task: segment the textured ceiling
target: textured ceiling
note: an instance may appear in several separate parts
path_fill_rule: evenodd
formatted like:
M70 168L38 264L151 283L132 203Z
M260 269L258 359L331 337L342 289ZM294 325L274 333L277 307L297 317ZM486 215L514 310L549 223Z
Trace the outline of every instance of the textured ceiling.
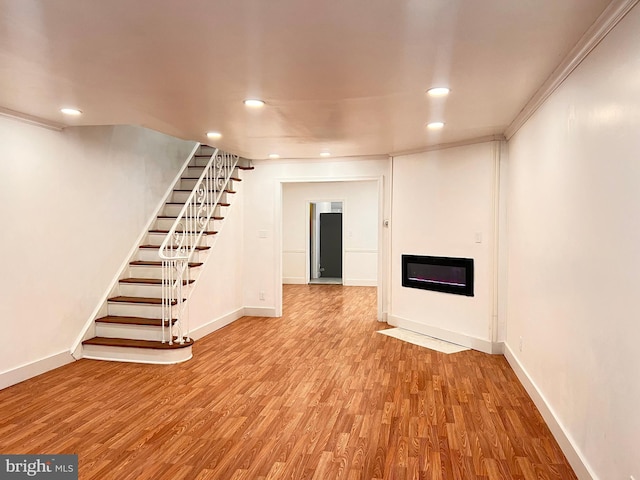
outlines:
M178 137L206 142L205 132L217 129L223 136L216 145L249 158L266 158L270 152L293 158L316 158L323 149L336 156L386 154L503 133L519 112L607 6L609 0L451 0L186 0L0 0L0 107L65 125L138 124ZM449 86L452 91L446 99L429 99L424 91L431 86ZM58 109L75 105L85 113L80 118L65 118ZM261 109L247 109L241 100L251 97L263 99L267 104ZM424 124L437 120L446 122L444 130L429 133Z

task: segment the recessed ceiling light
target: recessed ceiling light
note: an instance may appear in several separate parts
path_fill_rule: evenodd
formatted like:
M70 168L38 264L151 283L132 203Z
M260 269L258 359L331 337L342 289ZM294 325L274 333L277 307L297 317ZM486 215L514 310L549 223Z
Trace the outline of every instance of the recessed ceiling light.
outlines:
M245 101L244 99L244 104L249 107L261 107L265 105L265 102L261 100L257 99L246 99Z
M432 97L442 97L447 95L450 93L450 89L446 87L435 87L428 90L427 89L427 94Z
M213 139L220 139L222 136L222 134L218 132L208 132L207 135L208 138Z
M326 151L322 152L320 154L321 157L327 157L331 156L331 153Z
M427 123L427 128L431 130L438 130L443 128L445 124L442 122L432 122L428 124Z
M280 158L280 155L276 153L272 153L267 156L272 159L276 159Z
M72 108L61 108L60 110L63 114L67 115L78 116L82 114L82 111L78 110L80 109Z

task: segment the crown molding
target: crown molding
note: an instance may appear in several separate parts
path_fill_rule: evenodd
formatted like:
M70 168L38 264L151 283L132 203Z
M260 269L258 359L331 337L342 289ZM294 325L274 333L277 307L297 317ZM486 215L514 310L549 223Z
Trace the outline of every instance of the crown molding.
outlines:
M640 0L613 0L602 13L594 23L585 33L574 47L561 62L535 93L506 129L504 134L507 140L513 136L550 96L581 63L590 53Z
M41 118L21 112L16 111L0 106L0 117L8 118L25 123L57 131L61 131L66 125Z
M416 149L393 152L389 154L390 157L394 157L415 154L424 153L432 151L464 146L495 141L502 141L506 140L503 134L498 134L494 135L490 135L462 140L453 142L433 145Z

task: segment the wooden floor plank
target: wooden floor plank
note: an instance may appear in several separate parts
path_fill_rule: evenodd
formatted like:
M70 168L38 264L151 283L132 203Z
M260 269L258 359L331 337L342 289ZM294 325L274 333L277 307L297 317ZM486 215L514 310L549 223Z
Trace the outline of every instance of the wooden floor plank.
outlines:
M436 480L553 479L572 480L576 478L540 415L504 358L471 351L446 355L375 333L389 326L376 320L376 288L333 285L288 285L284 287L284 315L280 318L243 318L193 344L194 360L178 365L159 366L82 360L0 391L0 453L78 453L80 479L296 479L423 479Z

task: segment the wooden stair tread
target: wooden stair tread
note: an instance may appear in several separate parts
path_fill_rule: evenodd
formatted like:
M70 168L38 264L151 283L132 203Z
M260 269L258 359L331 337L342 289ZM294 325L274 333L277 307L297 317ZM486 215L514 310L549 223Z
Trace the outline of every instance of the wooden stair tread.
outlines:
M158 249L161 247L158 245L140 245L139 248L148 249ZM210 246L197 246L196 245L195 250L201 251L203 250L207 250L211 248Z
M152 278L126 278L119 280L119 283L135 284L162 285L162 279ZM188 281L189 285L195 282L195 280L191 279ZM183 280L183 285L186 285L188 280Z
M117 316L105 316L95 320L96 322L105 323L116 324L139 325L155 326L162 327L162 319L154 319L139 317ZM172 318L172 323L174 323L178 320Z
M175 189L172 191L177 192L191 192L194 190L192 189ZM236 193L236 191L225 189L224 191L225 193L234 194Z
M206 167L202 166L188 166L188 168L197 169L203 169ZM230 177L230 180L238 181L242 181L242 179L238 177L232 177L234 176ZM194 179L198 179L201 177L181 177L181 179L188 179L192 180Z
M108 299L109 302L123 303L146 304L158 305L162 305L162 298L154 297L149 297L127 296L116 296ZM176 300L172 300L172 305L177 304ZM186 302L186 299L182 300Z
M173 216L174 215L160 215L156 218L163 219L174 219L178 218L177 215ZM214 220L222 220L225 218L221 216L212 216L211 219ZM195 218L193 217L183 217L186 218Z
M166 205L183 205L186 203L184 202L166 202ZM227 207L231 205L232 204L225 202L219 202L216 204L220 206ZM207 205L213 205L212 203L208 203ZM200 204L199 202L198 205Z
M254 170L255 167L251 166L247 166L237 165L237 168L241 170Z
M129 263L129 265L136 266L150 266L157 267L155 266L161 267L163 262L159 261L151 261L137 260ZM189 262L189 267L199 267L203 265L203 262Z
M186 176L184 176L179 179L184 180L198 180L200 179L199 175L198 177ZM217 180L222 180L225 178L223 177L217 177Z
M154 229L153 230L149 230L149 233L158 234L168 234L170 230ZM204 231L203 234L208 235L214 235L218 233L218 231Z
M95 337L90 339L83 341L83 345L115 346L116 347L141 348L166 350L184 348L191 346L193 344L193 340L180 344L176 342L171 345L168 343L163 343L159 341L140 340L116 338Z

